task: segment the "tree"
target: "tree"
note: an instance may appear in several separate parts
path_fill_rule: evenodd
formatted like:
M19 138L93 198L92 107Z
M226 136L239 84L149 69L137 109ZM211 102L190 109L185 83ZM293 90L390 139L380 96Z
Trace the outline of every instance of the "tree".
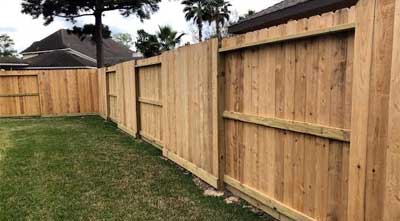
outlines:
M225 26L226 22L230 21L230 15L231 11L228 9L232 6L229 2L229 1L221 0L210 0L208 4L207 5L207 14L209 15L209 19L208 20L210 23L215 22L216 34L218 38L222 38L221 32L221 28Z
M197 25L198 31L198 36L200 43L203 39L203 24L204 22L209 20L210 19L210 15L208 14L207 5L207 0L186 0L182 1L182 3L185 7L184 9L185 17L187 21L191 21L195 24Z
M131 48L133 45L134 44L132 36L128 33L119 33L121 34L117 34L112 37L116 40L114 41L116 41L124 45L129 48Z
M65 19L74 23L76 18L87 16L95 16L95 35L94 39L96 40L97 64L98 67L104 67L103 34L103 24L102 20L104 12L118 10L122 16L128 16L135 14L142 21L145 19L149 19L152 13L158 10L158 3L162 0L85 0L23 0L22 7L22 12L26 14L30 14L35 20L41 16L45 19L45 25L47 25L54 21L55 17L60 17Z
M135 44L137 50L141 52L142 53L144 57L149 57L156 56L160 54L161 54L161 46L158 40L156 35L150 34L143 30L138 30L137 34L138 34L137 40Z
M142 53L144 57L150 57L160 55L162 52L174 49L178 45L179 45L184 34L178 35L178 32L174 30L170 26L159 26L159 30L154 34L150 34L143 30L139 30L137 40L135 44L136 48Z
M156 33L159 43L160 43L161 51L167 51L173 49L178 45L180 44L182 37L186 34L182 34L178 35L178 32L173 30L172 27L168 26L159 26L159 29L157 33Z
M1 36L0 34L0 57L12 57L16 56L17 51L13 48L15 44L12 38L6 34L2 34Z
M89 24L87 24L82 27L78 27L74 26L72 30L68 30L68 33L70 33L78 35L82 41L88 37L92 38L90 39L96 42L96 35L95 37L96 30L95 25ZM106 39L111 38L111 31L108 26L104 26L103 24L102 31L103 39Z
M239 21L249 17L255 14L256 14L256 12L252 10L247 10L249 11L245 14L241 16L239 16Z

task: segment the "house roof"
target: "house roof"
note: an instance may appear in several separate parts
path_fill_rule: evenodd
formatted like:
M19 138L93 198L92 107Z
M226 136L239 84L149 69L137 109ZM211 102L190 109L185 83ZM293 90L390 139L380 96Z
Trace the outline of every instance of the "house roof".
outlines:
M25 66L29 65L23 60L15 57L0 57L0 66Z
M71 49L82 54L87 56L94 61L96 60L96 46L94 42L89 38L83 39L82 41L78 35L70 33L66 29L62 29L39 41L35 42L28 48L21 52L21 54L28 54L37 52L48 51L63 49ZM133 59L133 51L121 44L111 39L104 39L103 44L104 49L105 65L112 65L121 62L131 60Z
M34 57L25 60L29 65L29 69L36 68L63 68L68 67L83 68L94 67L96 66L96 62L91 61L70 53L67 51L63 51L59 50L57 51L53 51L48 53L44 53Z
M288 22L290 20L294 20L309 17L331 11L334 11L343 8L350 7L356 4L358 0L283 0L283 1L246 18L239 21L235 24L229 27L229 32L235 34L239 34L257 30L270 27Z

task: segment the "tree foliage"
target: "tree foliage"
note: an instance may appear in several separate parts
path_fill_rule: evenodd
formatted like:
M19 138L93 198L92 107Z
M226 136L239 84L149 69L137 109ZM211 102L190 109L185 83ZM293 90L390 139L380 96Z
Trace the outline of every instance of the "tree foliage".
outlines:
M68 30L68 33L75 34L79 36L81 40L83 40L87 38L91 38L94 42L98 41L96 39L96 34L95 36L96 29L95 25L91 24L87 24L82 27L73 26L72 30ZM106 39L111 38L111 31L108 26L103 25L102 31L103 33L103 38Z
M174 30L170 26L159 26L159 30L154 34L150 34L143 30L138 30L138 36L137 40L135 44L137 49L146 57L156 56L160 54L165 51L171 50L175 48L179 45L184 34L178 34L178 32Z
M95 16L95 35L94 39L102 39L97 41L96 40L97 52L97 61L99 67L104 66L103 37L103 27L102 18L104 12L118 10L122 16L126 16L135 15L142 21L149 18L151 14L159 9L158 4L161 0L23 0L22 7L22 12L30 15L35 19L43 16L46 25L50 24L57 17L64 18L68 21L75 23L77 18L87 16Z
M220 38L222 37L221 29L223 28L230 19L231 12L229 8L232 6L229 1L223 0L183 0L182 3L185 6L184 11L186 20L192 22L197 25L198 31L198 37L199 41L203 41L204 22L208 22L210 24L214 23L216 31L216 36Z
M210 15L207 7L208 1L206 0L183 0L182 3L185 7L184 6L185 19L188 21L192 22L197 26L198 30L198 40L201 42L203 39L203 28L204 24L202 24L210 19Z
M233 5L228 1L222 0L209 0L207 6L207 14L208 16L207 21L210 23L215 22L216 34L218 38L222 38L221 29L230 19L230 14L231 12L229 8Z
M124 45L129 48L131 48L133 45L134 44L133 39L131 35L132 34L126 33L120 33L115 35L114 34L113 39L116 41Z
M160 44L161 51L167 51L176 48L176 46L180 44L182 38L185 34L181 33L183 34L178 35L178 32L174 30L173 29L171 26L165 25L167 26L159 26L159 29L157 33L156 33L158 40Z
M133 0L135 1L127 0L23 0L22 6L23 8L21 12L32 15L35 19L42 15L45 20L45 24L49 24L54 21L55 17L65 18L69 21L75 21L76 18L86 16L93 16L109 11L119 10L120 14L124 16L128 16L135 14L141 20L150 18L151 13L156 11L159 9L158 4L161 0Z
M161 48L156 35L147 33L146 31L141 29L137 31L138 36L135 45L138 51L142 53L144 57L150 57L159 55L161 53L160 48Z
M17 51L13 48L15 44L12 38L6 34L2 34L1 36L0 34L0 57L12 57L16 56Z

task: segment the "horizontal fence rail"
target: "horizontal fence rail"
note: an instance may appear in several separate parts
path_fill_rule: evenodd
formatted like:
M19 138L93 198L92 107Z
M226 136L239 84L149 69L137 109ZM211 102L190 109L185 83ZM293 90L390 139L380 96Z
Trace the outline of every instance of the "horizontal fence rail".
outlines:
M341 141L350 142L350 130L329 127L321 125L307 123L287 120L275 118L270 118L262 117L240 113L226 111L222 116L226 119L234 120L259 125L274 128L290 131L306 134L317 136L330 139Z
M67 115L69 116L98 114L98 109L97 70L52 70L28 71L28 70L0 72L0 117L37 116L52 116Z

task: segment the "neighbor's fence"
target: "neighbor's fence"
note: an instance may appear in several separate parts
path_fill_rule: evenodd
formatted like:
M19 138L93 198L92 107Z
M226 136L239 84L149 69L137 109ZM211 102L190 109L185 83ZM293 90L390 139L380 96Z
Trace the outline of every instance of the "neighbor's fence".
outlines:
M99 112L102 117L112 120L124 131L154 144L163 150L165 156L193 173L214 187L225 185L228 189L277 218L284 220L399 220L400 163L399 102L400 48L394 39L400 39L400 1L359 0L355 7L295 21L274 27L219 41L213 40L167 52L160 56L134 62L127 62L98 70L98 76L91 74L80 79L80 74L69 75L61 70L62 75L42 74L25 78L9 76L7 82L0 79L2 114L49 113L64 113L79 112L83 105L88 105L84 112ZM13 101L13 109L4 112L3 105ZM21 105L31 111L21 111Z
M97 114L99 105L98 102L98 90L97 69L87 69L83 70L50 70L8 71L0 72L0 117L33 116L73 115L78 115Z

